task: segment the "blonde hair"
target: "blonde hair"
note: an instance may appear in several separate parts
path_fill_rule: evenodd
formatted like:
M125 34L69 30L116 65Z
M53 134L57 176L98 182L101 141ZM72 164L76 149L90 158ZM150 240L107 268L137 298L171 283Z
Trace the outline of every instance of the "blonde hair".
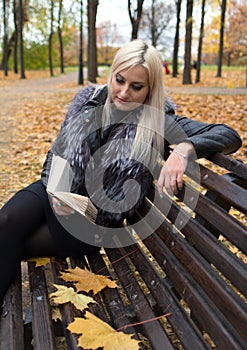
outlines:
M123 70L131 68L136 65L141 65L148 70L149 93L144 103L144 107L138 123L131 156L141 161L149 157L149 159L155 161L157 160L157 151L156 155L149 151L151 146L158 150L159 153L163 156L163 140L164 127L165 95L162 61L159 52L152 46L139 39L130 42L122 47L116 54L112 64L108 82L108 94L103 113L103 125L106 125L110 123L111 89L112 76ZM143 142L149 147L143 147Z

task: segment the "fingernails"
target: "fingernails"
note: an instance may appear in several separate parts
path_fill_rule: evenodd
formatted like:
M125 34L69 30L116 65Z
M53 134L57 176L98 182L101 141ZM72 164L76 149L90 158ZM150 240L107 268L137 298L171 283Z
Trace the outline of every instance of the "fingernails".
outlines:
M71 214L75 214L75 211L73 210L71 210Z
M60 207L63 205L59 202L57 202L57 206Z
M161 194L160 193L160 198L163 199L165 197Z

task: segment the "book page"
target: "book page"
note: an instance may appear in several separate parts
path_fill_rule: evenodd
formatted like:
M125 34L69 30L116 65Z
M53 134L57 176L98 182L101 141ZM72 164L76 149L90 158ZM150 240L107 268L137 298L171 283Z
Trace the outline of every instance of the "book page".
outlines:
M47 192L51 195L59 199L80 214L86 217L91 221L94 222L97 215L97 210L92 203L88 197L73 193L70 192L73 179L73 172L67 160L64 159L58 156L53 155L53 157L49 177L47 187Z
M47 186L47 190L51 193L53 193L57 191L70 192L72 183L73 181L73 172L68 161L67 160L55 155L53 155Z

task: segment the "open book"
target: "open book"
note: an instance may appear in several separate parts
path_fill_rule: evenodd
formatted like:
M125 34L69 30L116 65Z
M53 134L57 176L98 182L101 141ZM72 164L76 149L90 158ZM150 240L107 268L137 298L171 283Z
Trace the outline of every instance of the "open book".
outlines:
M47 191L50 195L55 197L60 200L67 205L77 212L85 217L94 224L97 214L97 209L88 197L76 194L70 192L71 186L73 179L73 173L68 161L58 156L53 155L49 177L47 187Z

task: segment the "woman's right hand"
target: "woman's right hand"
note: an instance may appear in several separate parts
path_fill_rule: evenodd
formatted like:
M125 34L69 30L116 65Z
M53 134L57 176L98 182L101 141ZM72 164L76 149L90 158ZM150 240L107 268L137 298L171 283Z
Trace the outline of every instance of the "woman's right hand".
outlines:
M62 202L55 197L52 197L52 202L53 208L56 214L59 215L64 216L68 216L75 213L75 211L70 207L63 202Z

